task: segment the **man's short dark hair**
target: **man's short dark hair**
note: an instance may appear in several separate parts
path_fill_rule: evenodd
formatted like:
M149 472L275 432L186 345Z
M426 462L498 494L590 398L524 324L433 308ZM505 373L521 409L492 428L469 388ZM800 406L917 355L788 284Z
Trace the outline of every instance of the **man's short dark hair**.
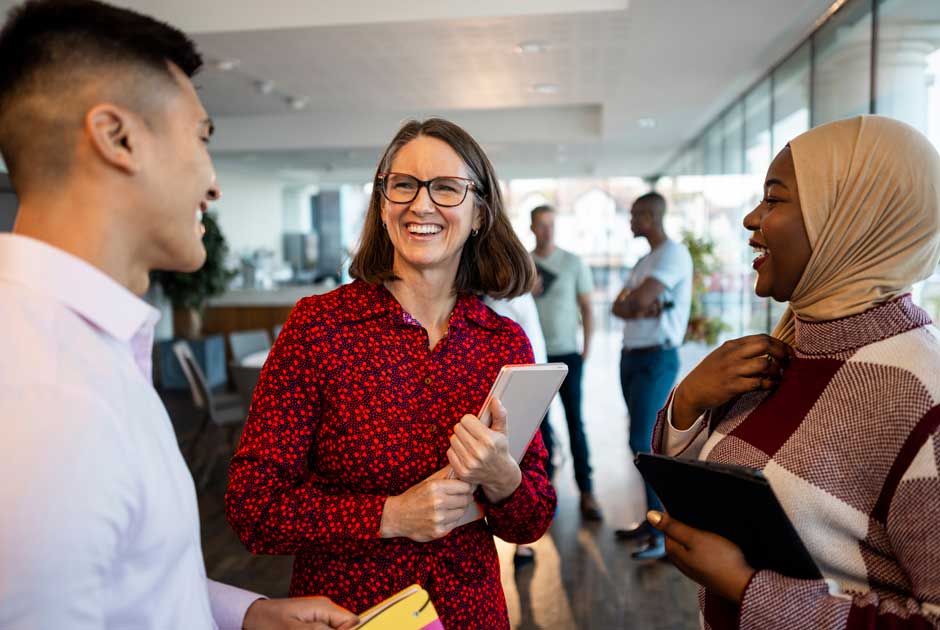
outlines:
M656 209L661 212L664 212L666 208L666 199L659 193L654 191L642 195L634 201L634 205L641 203L652 205L654 209Z
M546 213L555 213L555 208L547 204L543 204L538 206L531 210L530 215L530 219L533 223L538 215Z
M49 174L61 174L67 169L72 139L80 131L85 113L95 103L88 100L113 101L144 115L160 106L161 99L153 95L154 79L176 83L169 64L174 64L187 76L192 77L202 65L202 59L193 42L178 29L141 14L93 0L29 0L11 10L0 34L0 150L15 186L24 169L39 169Z

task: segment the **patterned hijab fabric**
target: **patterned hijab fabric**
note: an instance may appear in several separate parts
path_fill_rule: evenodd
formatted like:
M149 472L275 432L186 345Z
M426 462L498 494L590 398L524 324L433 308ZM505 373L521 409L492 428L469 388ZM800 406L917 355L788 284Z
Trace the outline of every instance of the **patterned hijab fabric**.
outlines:
M940 156L930 142L914 128L895 120L877 116L860 116L816 127L790 141L805 227L813 253L773 336L791 344L795 341L794 316L810 321L826 321L857 314L909 292L913 284L932 275L940 257Z

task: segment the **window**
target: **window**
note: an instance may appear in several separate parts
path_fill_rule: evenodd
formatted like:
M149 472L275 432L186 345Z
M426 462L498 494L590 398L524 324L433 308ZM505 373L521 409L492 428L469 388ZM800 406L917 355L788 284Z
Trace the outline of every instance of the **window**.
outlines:
M846 5L814 35L815 49L815 65L813 85L813 117L812 122L814 126L856 115L868 113L870 108L872 15L869 2L854 2Z
M773 150L774 156L793 138L809 129L810 125L810 75L811 49L810 42L806 42L783 63L773 74Z

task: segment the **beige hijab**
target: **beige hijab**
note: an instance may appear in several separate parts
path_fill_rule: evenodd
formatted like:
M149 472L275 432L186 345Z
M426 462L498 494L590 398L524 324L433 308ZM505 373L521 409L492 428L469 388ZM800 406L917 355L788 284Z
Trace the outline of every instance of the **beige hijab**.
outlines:
M806 132L790 142L805 227L812 250L811 258L773 335L790 344L794 342L794 315L803 320L826 321L859 313L910 291L912 284L931 276L940 255L940 156L928 140L915 129L896 120L877 116L860 116L823 125Z

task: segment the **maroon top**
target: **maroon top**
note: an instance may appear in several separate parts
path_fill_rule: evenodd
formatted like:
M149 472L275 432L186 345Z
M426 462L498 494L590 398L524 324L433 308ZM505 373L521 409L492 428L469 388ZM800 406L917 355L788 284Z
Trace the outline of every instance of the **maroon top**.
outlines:
M358 281L327 294L301 299L281 332L262 371L240 446L232 461L226 501L229 523L253 553L296 554L290 590L292 596L321 594L358 613L415 582L425 587L448 630L509 629L493 535L517 544L535 541L548 529L557 500L544 469L547 453L537 432L521 463L522 484L501 504L488 504L482 491L476 495L485 505L487 518L465 526L436 541L421 544L404 538L378 538L385 497L399 494L448 464L446 455L452 430L465 413L478 413L502 365L534 362L530 344L519 325L490 311L476 296L459 296L445 337L430 351L426 332L385 288Z

